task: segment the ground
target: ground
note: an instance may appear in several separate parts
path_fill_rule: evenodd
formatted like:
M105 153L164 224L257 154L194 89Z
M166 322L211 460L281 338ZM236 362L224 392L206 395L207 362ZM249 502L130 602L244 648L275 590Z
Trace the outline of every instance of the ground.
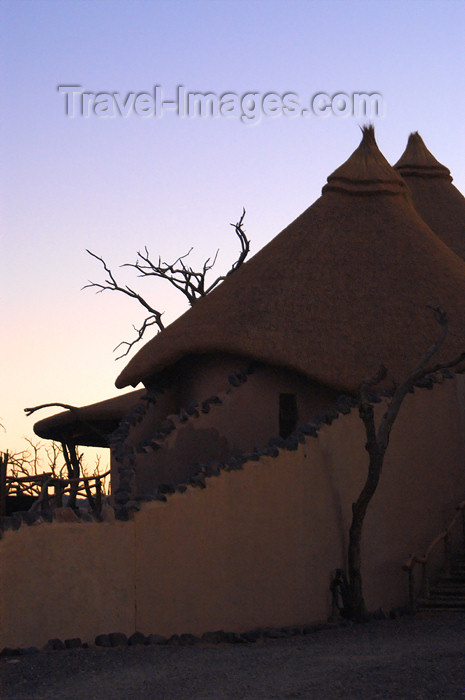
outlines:
M64 698L71 700L104 698L132 700L158 699L163 700L217 700L306 698L312 700L346 698L369 700L380 698L397 700L438 698L448 700L465 697L465 613L441 613L374 622L348 627L327 629L306 635L254 644L182 647L172 646L130 647L110 649L96 648L48 652L13 658L5 658L0 661L0 697L4 700L34 698L42 700Z

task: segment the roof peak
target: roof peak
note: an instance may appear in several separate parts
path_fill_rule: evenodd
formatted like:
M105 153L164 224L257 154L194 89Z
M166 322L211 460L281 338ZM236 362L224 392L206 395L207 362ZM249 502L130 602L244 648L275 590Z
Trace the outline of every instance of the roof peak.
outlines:
M379 149L375 139L374 125L370 124L362 127L362 140L357 148L348 159L327 178L327 183L323 188L323 193L330 191L340 191L355 195L388 194L404 194L406 190L405 184L402 178L391 166Z
M452 179L449 169L438 161L427 148L423 140L418 131L410 133L406 148L403 154L394 166L403 176L415 175L427 177L438 177L446 179L451 183Z

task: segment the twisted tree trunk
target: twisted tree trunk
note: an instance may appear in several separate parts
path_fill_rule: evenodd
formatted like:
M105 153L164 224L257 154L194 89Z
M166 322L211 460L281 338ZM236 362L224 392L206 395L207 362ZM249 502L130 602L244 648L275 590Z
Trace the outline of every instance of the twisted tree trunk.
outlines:
M362 490L356 502L352 504L352 519L349 535L348 559L349 589L349 608L346 615L357 621L366 620L368 616L364 599L361 569L362 565L361 546L364 521L369 504L376 491L381 476L385 455L389 442L391 431L405 397L418 381L443 369L456 368L465 361L465 351L448 362L436 365L432 367L427 365L445 341L448 329L448 318L446 313L440 306L432 308L436 319L441 328L438 339L433 343L403 382L395 387L377 429L375 422L373 407L368 391L384 380L388 371L382 364L375 377L366 379L359 387L359 414L364 424L367 440L365 447L369 455L368 473Z

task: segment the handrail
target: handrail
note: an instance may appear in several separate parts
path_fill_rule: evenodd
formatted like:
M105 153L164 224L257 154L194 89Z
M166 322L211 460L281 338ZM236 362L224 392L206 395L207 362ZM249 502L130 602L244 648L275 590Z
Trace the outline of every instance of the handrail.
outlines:
M455 507L456 512L449 525L432 540L425 552L424 556L410 555L406 562L403 564L402 569L408 573L409 577L409 595L411 612L415 612L416 608L416 598L414 572L416 563L422 565L422 580L423 596L429 595L429 580L426 574L426 568L431 553L440 542L444 541L444 550L447 568L450 568L450 544L449 539L453 528L461 514L462 526L462 533L464 546L465 548L465 499Z
M50 484L61 483L66 483L87 482L95 480L100 480L111 474L111 469L106 472L95 476L85 477L70 478L55 476L53 476L51 472L23 477L6 476L6 481L9 483L26 483L24 482L40 483L50 477L49 482Z

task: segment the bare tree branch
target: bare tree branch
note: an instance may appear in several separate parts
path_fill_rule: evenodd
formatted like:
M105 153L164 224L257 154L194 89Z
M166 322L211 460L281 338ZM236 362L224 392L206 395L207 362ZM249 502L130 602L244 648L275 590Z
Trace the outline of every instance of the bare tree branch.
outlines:
M134 345L141 340L147 328L153 325L157 325L160 330L160 324L158 320L152 316L148 316L144 321L142 325L139 329L133 325L134 330L138 333L136 339L131 342L125 341L120 342L114 349L115 352L119 347L127 346L126 351L117 357L116 356L116 360L120 359L128 354Z
M55 407L55 406L64 408L71 411L77 411L78 407L58 402L53 402L51 403L43 404L38 406L29 408L25 408L24 410L27 416L32 415L35 411L51 407Z
M160 330L163 330L164 327L161 319L162 313L153 307L140 295L128 286L122 286L118 284L112 272L107 265L103 258L86 249L86 250L91 256L100 261L108 277L103 284L90 281L82 289L93 287L97 288L97 294L107 290L120 292L137 301L157 320Z
M200 270L195 270L187 264L186 260L192 251L192 246L187 253L179 257L172 263L163 262L160 256L157 263L153 262L146 245L143 252L138 251L136 263L125 263L120 267L128 267L138 271L138 277L153 277L165 280L185 297L191 307L201 298L204 297L241 266L250 252L250 242L243 229L243 224L246 213L244 209L238 222L232 225L240 243L240 251L237 259L226 274L218 276L213 282L207 284L207 275L217 263L218 249L213 258L207 258ZM103 258L87 250L88 253L102 264L106 277L103 283L89 282L83 289L93 287L100 293L107 290L120 292L137 301L149 313L140 328L132 326L138 335L132 342L122 341L115 347L114 351L121 347L126 347L125 351L115 359L119 359L127 355L134 345L140 341L149 327L156 326L160 332L165 329L162 319L163 314L129 286L119 284L111 270Z
M59 402L53 402L44 404L34 407L25 408L24 411L28 417L38 410L55 406L64 408L76 414L76 419L85 426L93 433L101 438L103 437L106 440L107 437L105 433L99 429L91 422L82 419L78 414L79 408L75 406L70 405Z

